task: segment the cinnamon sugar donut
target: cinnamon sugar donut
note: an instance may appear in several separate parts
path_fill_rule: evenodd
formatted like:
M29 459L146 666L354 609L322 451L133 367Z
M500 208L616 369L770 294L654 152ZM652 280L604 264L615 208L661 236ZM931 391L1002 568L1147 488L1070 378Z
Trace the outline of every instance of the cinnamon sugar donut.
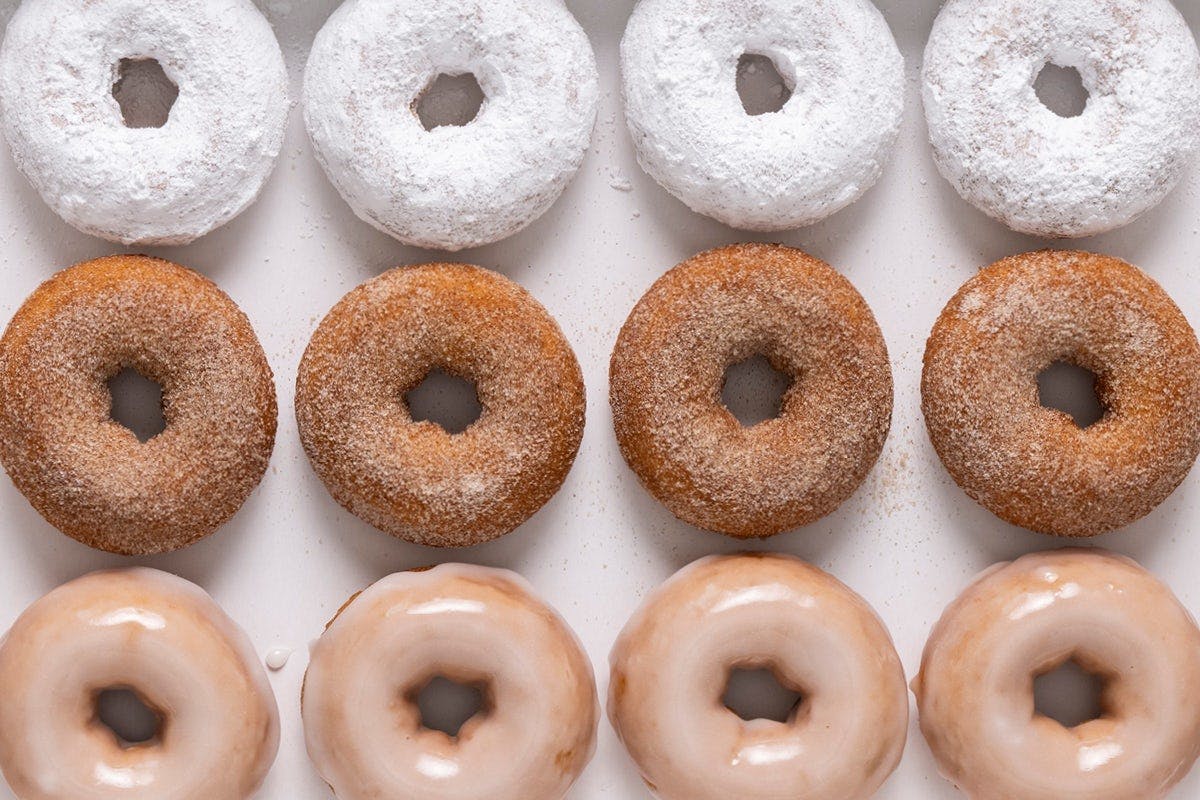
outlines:
M585 404L580 366L556 322L528 292L502 275L464 264L428 264L391 270L348 293L322 321L303 355L297 380L296 411L302 442L315 471L338 502L376 528L416 543L438 546L469 546L505 535L530 517L557 491L570 469L582 438ZM462 433L450 434L434 422L413 420L403 396L435 369L473 381L482 410L481 416Z
M1041 251L1010 257L988 267L961 287L940 315L927 344L922 382L922 406L932 443L954 480L974 499L1008 522L1036 531L1065 536L1090 536L1125 526L1150 512L1183 480L1200 451L1200 344L1184 315L1158 284L1137 268L1116 258L1073 251ZM1037 376L1056 361L1069 361L1094 373L1104 417L1081 430L1069 414L1039 405Z
M884 624L863 599L828 574L788 555L749 554L702 558L678 572L652 593L625 627L612 652L608 710L611 721L653 793L662 800L778 800L842 800L871 797L899 763L907 734L908 706L902 666ZM802 698L787 721L743 720L721 704L721 694L733 669L771 668L779 682L798 692Z
M14 793L23 800L245 800L255 794L275 759L280 733L277 706L265 672L248 637L201 588L181 578L152 569L134 568L93 573L62 585L30 606L0 641L0 768ZM159 718L158 733L147 742L126 743L100 720L99 699L103 691L129 689Z
M636 305L621 331L610 364L610 395L617 437L624 457L648 491L684 522L736 537L765 537L809 523L831 512L857 488L877 458L889 431L892 403L892 381L886 346L871 310L849 282L824 263L797 250L779 245L741 244L705 252L677 266L660 278ZM720 402L726 368L755 354L765 356L775 369L794 378L777 417L747 428Z
M17 312L0 341L0 459L15 484L43 517L62 532L92 547L124 554L152 554L180 548L214 532L237 511L264 474L275 441L276 405L271 369L245 314L213 282L181 266L145 256L113 256L83 263L62 271L38 288ZM133 369L162 387L163 432L144 443L110 416L112 399L106 382L124 367Z
M943 774L973 800L1160 800L1183 778L1200 754L1200 629L1168 588L1128 558L1096 550L1068 549L1028 555L986 571L946 609L926 645L919 676L913 683L922 730ZM1033 689L1034 679L1071 660L1103 681L1100 716L1069 729L1036 711Z
M380 798L419 798L423 800L561 800L594 753L599 710L592 667L578 640L560 616L539 599L525 579L509 571L462 564L445 564L431 569L390 575L349 600L313 647L301 695L306 744L312 762L340 800L376 800ZM480 687L484 700L482 708L453 736L424 726L415 697L436 677Z

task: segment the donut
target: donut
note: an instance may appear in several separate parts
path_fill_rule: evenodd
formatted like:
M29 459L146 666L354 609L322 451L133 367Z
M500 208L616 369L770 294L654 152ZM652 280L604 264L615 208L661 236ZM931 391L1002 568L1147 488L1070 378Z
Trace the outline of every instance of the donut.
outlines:
M886 346L873 314L855 288L828 265L797 250L778 245L741 244L701 253L669 271L640 299L621 330L610 363L610 397L616 434L624 458L648 491L680 519L695 526L740 538L764 537L807 524L833 511L858 487L878 457L891 424L892 380ZM755 354L765 356L777 371L792 377L778 417L745 428L720 401L727 368Z
M302 689L302 714L308 753L315 767L339 800L389 798L523 800L561 800L593 756L599 710L592 668L577 639L560 616L538 598L526 580L509 571L461 564L445 564L427 570L401 573L384 578L346 603L314 646ZM480 712L465 722L455 737L424 726L415 697L436 677L479 687L484 699Z
M276 402L271 370L247 317L215 284L182 266L143 256L115 256L86 262L62 271L40 286L18 310L0 339L0 461L19 490L52 526L89 546L116 553L145 555L178 549L214 532L238 510L264 474L273 447L276 424ZM124 368L131 368L162 387L163 432L144 443L110 416L112 399L106 382Z
M305 120L316 155L332 183L359 218L407 244L450 251L487 244L514 235L545 213L572 180L590 144L599 94L597 63L586 35L561 0L412 0L346 0L330 17L314 41L305 74L303 104ZM447 125L426 130L417 114L418 102L439 75L473 75L485 99L475 118L463 126Z
M251 0L87 0L24 0L12 16L0 52L0 119L16 165L46 202L65 221L87 234L126 244L184 245L233 219L256 199L272 170L281 147L289 111L288 78L281 50L270 26ZM124 66L153 59L179 92L162 127L128 127L115 94Z
M793 557L766 553L702 558L679 571L649 596L623 630L612 651L608 711L611 722L654 795L662 800L771 800L802 797L806 800L840 800L870 797L898 765L905 744L908 716L907 692L901 664L884 624L862 598L831 576ZM744 720L722 705L721 692L733 669L771 668L779 682L802 694L788 721Z
M582 375L575 355L555 321L529 293L505 277L482 268L460 264L428 264L392 270L359 286L338 302L317 328L302 358L297 379L296 413L303 445L315 471L334 498L348 510L380 530L415 543L442 547L475 545L507 534L529 518L556 493L571 468L583 434L585 403ZM436 369L473 382L482 410L480 417L461 433L451 434L432 421L413 421L404 396Z
M24 800L200 800L245 800L255 793L273 763L279 744L279 719L274 695L249 638L200 587L170 574L144 567L93 573L60 586L27 608L0 643L0 767L14 794ZM102 692L115 689L131 690L158 718L158 733L148 741L131 745L101 721L98 705Z
M926 645L918 678L913 683L922 730L943 775L973 800L1062 800L1159 800L1183 777L1200 754L1200 629L1168 588L1130 559L1098 550L1064 549L1030 554L987 570L946 609ZM1069 729L1035 709L1033 679L1050 672L1070 660L1102 679L1101 716Z
M1148 514L1180 484L1200 452L1200 342L1180 310L1157 283L1137 268L1116 258L1072 251L1040 251L1006 258L982 270L960 288L939 316L925 349L921 404L932 444L952 477L969 496L1006 521L1034 531L1063 536L1090 536L1120 528ZM1046 367L1063 360L1095 373L1097 396L1106 413L1098 422L1081 430L1069 414L1039 405L1037 377Z
M1187 23L1169 0L947 0L936 19L924 55L923 100L936 167L966 201L1018 232L1045 237L1084 237L1122 227L1159 203L1176 186L1200 144L1200 53ZM1040 102L1033 83L1047 64L1076 69L1089 96L1081 116L1061 117Z
M620 46L625 115L641 167L666 190L693 210L736 228L769 231L795 228L815 223L857 200L879 178L897 139L903 111L905 83L903 58L882 15L869 0L640 0L630 17ZM743 106L735 87L739 61L745 54L768 57L792 94L779 111L751 116Z

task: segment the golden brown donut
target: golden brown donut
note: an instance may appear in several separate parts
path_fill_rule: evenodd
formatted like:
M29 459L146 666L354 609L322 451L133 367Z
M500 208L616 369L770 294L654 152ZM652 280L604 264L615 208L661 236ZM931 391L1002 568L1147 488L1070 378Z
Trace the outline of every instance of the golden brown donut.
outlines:
M338 502L376 528L416 543L437 546L468 546L497 538L515 529L550 499L565 479L580 444L584 423L585 402L581 368L556 322L526 290L499 274L469 265L439 263L393 269L351 291L325 316L305 351L297 379L296 413L303 445L318 476ZM434 422L413 420L403 398L435 368L475 383L482 415L462 433L450 434Z
M854 287L824 262L782 245L740 244L701 253L664 274L639 301L620 332L610 365L610 396L616 433L623 455L648 491L684 522L740 538L768 536L812 522L834 510L857 488L877 459L891 425L892 381L886 346L873 314ZM756 354L766 357L776 370L793 377L778 417L745 428L720 401L727 367Z
M114 256L86 262L64 270L40 286L17 312L0 341L0 459L13 481L41 515L67 535L96 548L123 554L150 554L178 549L212 533L235 513L262 478L273 447L277 413L272 374L261 347L244 313L211 281L184 267L146 256ZM145 443L110 417L112 399L106 382L123 368L130 368L162 386L164 431Z
M1006 258L984 269L960 288L938 318L926 346L922 384L922 406L932 443L952 477L972 498L1006 521L1036 531L1064 536L1090 536L1125 526L1150 512L1181 483L1200 451L1200 342L1180 310L1157 283L1132 265L1115 258L1081 252L1045 250ZM1104 417L1082 430L1067 413L1039 405L1037 375L1056 361L1069 361L1094 373Z

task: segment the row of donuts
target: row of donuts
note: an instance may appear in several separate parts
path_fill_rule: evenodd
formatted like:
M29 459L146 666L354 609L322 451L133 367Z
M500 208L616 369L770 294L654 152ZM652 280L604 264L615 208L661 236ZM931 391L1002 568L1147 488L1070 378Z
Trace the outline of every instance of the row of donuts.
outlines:
M61 531L96 548L129 555L175 550L213 532L237 511L267 469L278 416L270 368L247 318L217 286L184 267L144 256L115 256L75 265L48 280L19 308L0 341L0 463L38 512ZM663 274L637 303L618 336L610 366L610 397L617 440L627 462L648 491L685 523L736 537L763 537L808 524L831 512L854 492L875 463L890 429L893 392L887 348L871 310L850 282L825 263L784 245L741 244L701 253ZM933 443L949 472L970 496L1008 522L1058 536L1089 536L1122 527L1150 512L1182 482L1200 451L1200 342L1180 310L1148 275L1119 259L1073 251L1040 251L1003 259L967 281L942 311L927 342L922 387L924 417ZM338 503L377 528L415 543L439 546L475 545L513 531L550 499L565 481L583 436L585 400L581 371L570 345L551 316L529 293L498 273L457 263L396 268L357 287L336 304L315 331L299 363L295 415L310 464ZM791 380L777 417L746 427L721 402L727 368L758 353ZM412 416L406 397L435 369L459 376L475 385L481 415L460 433ZM1039 401L1037 375L1056 361L1072 362L1093 372L1104 415L1089 427ZM144 443L111 416L109 380L126 367L161 385L164 430Z
M610 720L652 793L663 800L750 800L801 796L813 800L871 797L897 767L906 743L909 711L903 667L885 625L864 599L830 575L792 556L759 553L706 557L682 569L645 599L612 647L607 707ZM924 735L942 773L970 798L1157 800L1187 774L1200 752L1200 628L1167 587L1130 559L1098 550L1067 549L1027 555L984 571L946 610L930 635L913 689ZM561 800L593 756L599 713L593 667L568 624L513 572L472 565L448 564L388 576L348 600L312 647L300 700L309 759L339 800L393 797ZM187 797L245 800L261 786L278 750L280 725L274 694L248 638L196 584L149 568L128 568L86 575L51 592L22 613L0 645L0 770L22 800ZM1033 680L1071 660L1104 681L1102 716L1069 729L1035 708ZM784 722L742 718L721 699L731 675L739 669L768 669L800 698ZM478 688L484 705L455 732L426 726L417 698L435 678ZM140 743L125 742L97 711L99 694L115 686L133 692L157 717L158 731Z
M344 0L315 38L304 75L303 111L315 154L333 184L360 219L406 243L453 250L494 242L520 231L550 208L577 171L591 142L599 94L596 62L587 36L560 0L469 0L453 3ZM281 149L288 113L287 68L269 24L250 0L181 0L168 4L137 0L22 0L0 48L0 112L16 165L59 216L86 233L129 244L182 244L225 224L250 204L264 186ZM1124 225L1161 201L1175 186L1200 144L1200 52L1184 19L1169 0L949 0L936 18L924 56L923 99L936 166L966 200L1018 231L1056 237L1092 235ZM741 229L778 230L812 224L856 200L879 178L897 138L904 107L904 62L886 22L869 0L756 0L640 0L620 44L625 111L640 165L662 186L694 210ZM440 76L473 75L485 99L472 121L426 128L419 106ZM787 99L775 113L749 114L735 91L740 58L768 58L785 83ZM1078 117L1059 117L1039 100L1034 81L1048 64L1077 70L1090 97ZM175 94L157 98L161 119L131 119L121 103L129 70L155 62Z

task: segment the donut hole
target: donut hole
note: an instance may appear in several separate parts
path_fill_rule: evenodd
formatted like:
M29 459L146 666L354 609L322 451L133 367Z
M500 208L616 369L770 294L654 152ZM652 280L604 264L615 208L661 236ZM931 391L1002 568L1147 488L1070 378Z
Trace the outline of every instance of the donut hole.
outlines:
M130 687L118 686L99 691L94 698L95 721L110 731L122 750L161 741L164 717L140 695Z
M1079 70L1073 67L1058 65L1052 62L1047 62L1034 80L1035 93L1044 106L1059 117L1072 118L1082 115L1089 99L1089 93L1084 84Z
M1094 372L1070 362L1060 360L1052 363L1037 375L1039 402L1041 406L1063 412L1071 417L1079 428L1084 429L1094 424L1103 418L1107 411L1100 398L1097 386L1099 378Z
M129 128L161 128L166 124L179 94L179 88L166 74L160 63L152 58L122 58L116 68L116 78L110 90L121 111L125 126Z
M485 99L485 95L475 75L468 73L441 73L435 76L412 104L412 108L427 132L438 127L447 126L463 127L472 122L478 115Z
M722 705L744 721L764 720L781 723L786 723L793 719L804 699L801 692L784 684L773 669L766 667L739 667L731 670L721 698Z
M1104 716L1103 698L1106 684L1105 678L1084 668L1074 659L1069 658L1066 662L1035 676L1033 688L1035 713L1056 721L1065 728L1070 729Z
M755 355L730 365L726 371L721 392L722 403L744 427L752 427L760 423L780 416L785 396L792 383L791 377L775 368L764 355Z
M163 413L163 402L162 387L133 369L125 368L116 373L107 383L111 401L110 419L130 430L142 444L162 433L167 426Z
M440 369L433 369L416 386L405 393L404 400L414 422L430 422L439 426L451 435L462 433L481 417L482 411L475 384L459 376L451 374Z
M774 60L769 56L757 53L746 52L739 59L736 72L736 88L743 107L747 115L754 116L778 112L788 103L795 89L794 83L784 77Z
M452 738L457 738L463 726L470 720L486 712L487 700L487 686L482 683L467 683L457 682L438 674L420 687L412 698L418 709L422 728L441 732Z

